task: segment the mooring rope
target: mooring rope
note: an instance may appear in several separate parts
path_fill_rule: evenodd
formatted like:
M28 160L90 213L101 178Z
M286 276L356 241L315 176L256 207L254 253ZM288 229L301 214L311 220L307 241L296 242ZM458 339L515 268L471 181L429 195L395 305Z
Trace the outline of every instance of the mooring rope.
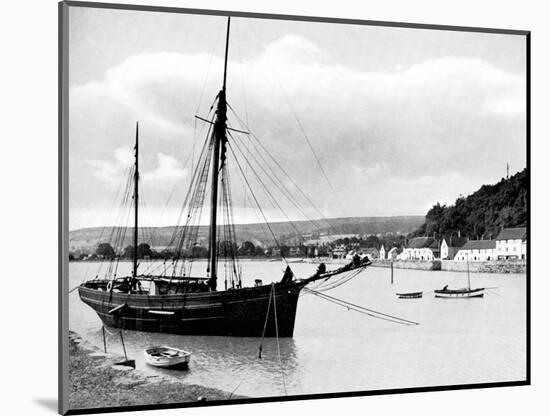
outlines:
M346 273L341 277L331 282L331 276L323 281L318 285L316 286L314 290L320 292L324 292L335 288L348 282L360 274L363 270L363 268L359 268Z
M277 314L276 304L276 300L275 287L273 282L272 284L273 304L274 304L275 326L276 340L277 342L278 356L282 379L285 392L285 395L288 395L285 378L283 365L280 352L280 347L278 331Z
M261 359L262 348L268 321L271 304L271 300L273 292L271 289L270 294L268 301L268 306L264 323L260 344L258 348L258 354L254 360L252 364L251 368L253 368L258 360ZM235 388L231 392L228 398L229 401L234 394L244 381L246 378L246 376L243 376Z
M304 290L330 302L334 303L340 306L346 307L349 310L353 310L360 313L370 316L374 318L383 320L404 325L419 325L419 323L394 316L360 306L328 295L305 287Z
M276 308L275 295L275 287L273 282L271 288L265 320L262 335L258 349L258 354L255 358L252 364L251 368L255 368L254 367L258 360L262 358L261 354L267 326L270 311L271 307L272 297L273 299L273 304L275 324L275 330L277 343L278 357L281 370L281 374L283 382L283 386L285 391L285 395L288 395L282 362L278 332L278 325ZM231 392L228 398L229 401L247 377L245 374L241 379L235 388Z

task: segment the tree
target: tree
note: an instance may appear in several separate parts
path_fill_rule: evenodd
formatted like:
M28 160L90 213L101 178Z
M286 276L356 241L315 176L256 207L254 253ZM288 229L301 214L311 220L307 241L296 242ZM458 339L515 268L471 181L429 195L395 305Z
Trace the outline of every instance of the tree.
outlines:
M254 256L256 253L256 248L253 243L249 241L245 241L238 250L238 255L241 256Z
M363 243L366 248L374 247L378 249L380 248L381 244L381 243L378 237L374 235L370 235L368 236L367 236Z
M208 257L208 251L205 247L197 245L192 247L191 256L195 258L204 258Z
M141 243L139 244L138 245L138 258L151 257L152 257L153 253L151 249L149 244L145 243Z
M123 251L123 257L126 258L133 258L134 254L134 248L132 245L128 245L130 246L125 247Z
M102 256L106 258L111 258L115 256L115 252L113 248L110 243L100 243L97 248L95 254L99 256Z
M527 221L528 177L527 169L524 169L508 179L504 179L493 185L483 185L474 193L466 197L460 195L453 205L448 206L437 203L427 212L424 224L411 234L410 238L421 235L433 236L437 238L446 237L460 232L462 236L469 236L473 238L495 238L502 227L518 227L525 226Z

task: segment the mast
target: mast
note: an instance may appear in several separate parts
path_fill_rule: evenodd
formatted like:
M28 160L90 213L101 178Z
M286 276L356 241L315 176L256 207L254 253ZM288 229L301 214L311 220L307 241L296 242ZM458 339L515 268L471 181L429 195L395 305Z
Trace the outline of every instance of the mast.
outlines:
M468 285L468 290L471 290L470 276L469 265L469 260L467 257L467 269Z
M136 280L137 276L138 260L138 192L139 170L139 164L138 166L139 158L139 125L137 121L136 123L135 152L135 161L134 184L134 231L133 238L134 242L133 247L133 277L132 285L135 289Z
M217 285L217 214L218 192L218 182L220 166L220 147L225 146L226 136L227 106L226 97L226 83L228 55L230 24L230 17L228 17L226 39L224 66L223 85L221 90L218 95L217 114L214 124L213 135L214 144L213 151L212 172L211 205L210 238L210 266L209 264L210 274L209 285L211 290L215 292Z

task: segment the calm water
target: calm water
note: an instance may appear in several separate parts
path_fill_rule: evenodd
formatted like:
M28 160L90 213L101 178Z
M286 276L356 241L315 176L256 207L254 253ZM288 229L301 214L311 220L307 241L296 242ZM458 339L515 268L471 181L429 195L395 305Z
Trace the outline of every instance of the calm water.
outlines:
M300 296L293 339L279 339L283 368L279 365L276 339L265 339L261 360L256 360L260 338L184 336L123 331L129 357L136 360L136 367L152 374L163 373L189 382L231 391L239 385L236 393L255 397L285 394L285 384L289 395L409 387L525 380L526 352L526 275L471 274L472 286L499 288L490 291L481 299L436 299L429 293L421 299L398 299L394 293L402 291L433 290L447 284L451 287L465 287L467 280L466 273L434 272L395 269L394 286L390 285L389 269L371 267L346 284L327 293L333 296L376 310L419 322L419 326L405 326L371 318L346 309L310 294ZM165 344L191 351L193 355L189 371L162 370L145 366L141 350L152 344ZM101 322L93 310L81 302L76 291L70 295L70 328L92 343L102 347ZM282 278L282 265L278 262L242 262L244 275L250 281L258 277L268 282ZM95 277L100 263L70 263L70 288L76 286L86 278ZM299 263L291 265L297 276L305 277L313 273L317 266ZM108 335L108 350L122 354L122 348L117 334ZM121 264L120 269L130 270L130 263Z

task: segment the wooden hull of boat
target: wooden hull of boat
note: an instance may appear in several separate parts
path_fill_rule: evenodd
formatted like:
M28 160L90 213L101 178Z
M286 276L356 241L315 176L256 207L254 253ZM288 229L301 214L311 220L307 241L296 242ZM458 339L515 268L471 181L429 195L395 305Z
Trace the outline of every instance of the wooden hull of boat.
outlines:
M413 292L409 293L397 293L398 298L403 299L415 299L422 298L423 296L423 292Z
M91 307L107 326L131 330L180 334L260 337L263 331L271 290L271 285L224 291L168 295L149 296L145 294L130 294L105 291L83 286L79 286L79 295L82 301ZM275 298L277 313L277 328L279 337L292 337L299 293L305 284L299 282L293 282L285 285L275 284ZM273 299L272 299L265 336L272 337L276 335Z
M476 298L480 298L484 296L484 290L482 287L481 289L463 290L434 290L435 297L440 298L457 299Z

